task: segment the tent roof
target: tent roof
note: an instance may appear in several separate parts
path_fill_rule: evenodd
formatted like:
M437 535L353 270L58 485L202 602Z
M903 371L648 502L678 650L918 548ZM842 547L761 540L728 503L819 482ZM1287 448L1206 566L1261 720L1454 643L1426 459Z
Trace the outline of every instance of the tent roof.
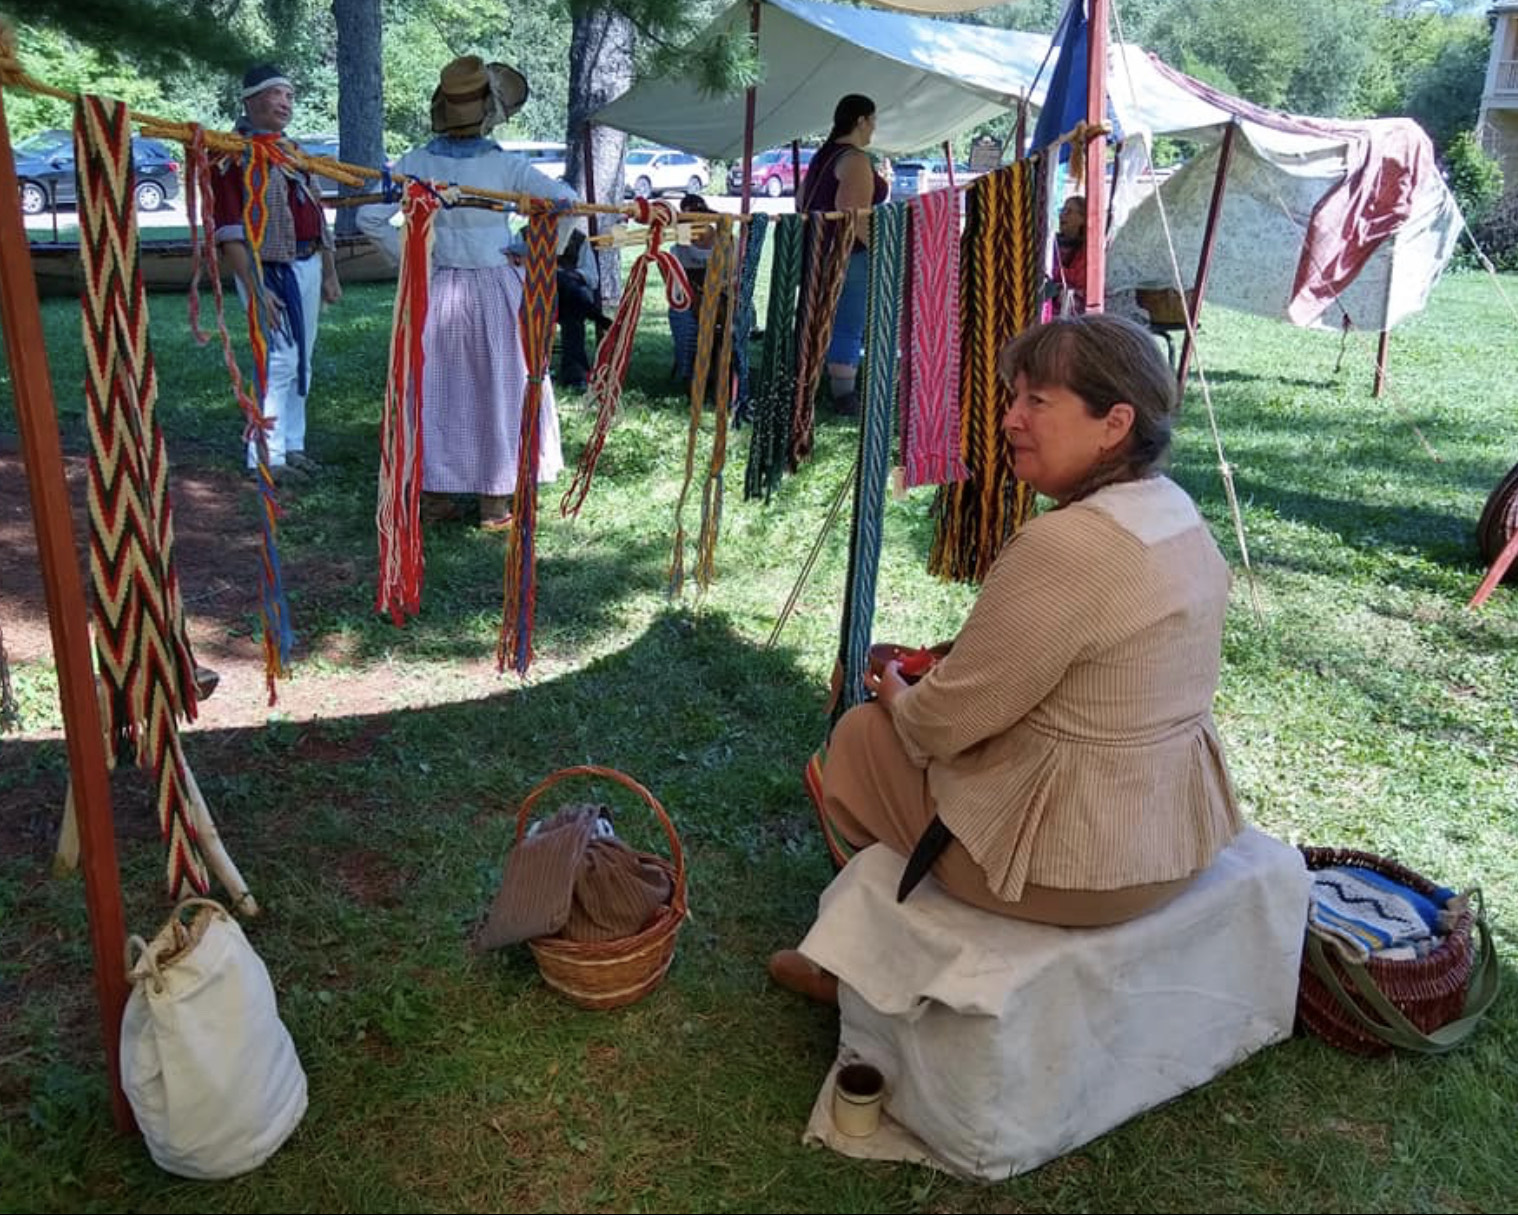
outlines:
M1015 107L1034 79L1051 45L1048 37L808 0L763 0L758 49L767 73L756 93L755 150L826 131L838 99L847 92L864 93L876 101L878 123L872 146L890 154L923 149ZM710 157L732 159L743 154L744 95L707 97L689 80L647 78L599 111L594 120L642 137ZM706 34L749 29L749 3L739 0L715 19Z

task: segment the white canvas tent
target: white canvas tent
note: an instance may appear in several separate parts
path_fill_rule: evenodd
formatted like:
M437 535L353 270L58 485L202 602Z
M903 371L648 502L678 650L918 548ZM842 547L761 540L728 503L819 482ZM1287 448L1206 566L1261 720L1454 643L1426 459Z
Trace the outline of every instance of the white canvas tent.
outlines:
M1408 214L1330 306L1315 316L1287 316L1298 262L1313 210L1346 176L1365 141L1395 133L1404 147L1421 141L1433 165L1426 137L1407 119L1352 123L1276 115L1217 92L1162 65L1131 43L1109 48L1107 82L1110 106L1126 145L1120 154L1107 273L1108 290L1175 286L1174 271L1151 189L1138 178L1148 159L1140 145L1158 134L1184 137L1205 148L1161 186L1182 279L1189 287L1196 273L1224 135L1236 123L1206 298L1259 315L1336 328L1345 314L1360 329L1383 330L1421 309L1452 252L1462 226L1455 200L1435 171L1418 177ZM927 147L1027 101L1036 110L1052 70L1049 37L809 0L759 0L759 49L767 74L755 93L754 148L786 143L825 130L838 97L847 91L869 94L879 106L874 148L893 154ZM706 98L690 80L642 80L593 119L655 141L716 158L736 158L744 151L745 98ZM711 32L749 29L751 4L738 0L712 22Z
M1453 252L1463 225L1455 199L1433 166L1432 145L1411 120L1328 121L1275 114L1211 90L1168 68L1134 45L1112 49L1108 77L1111 100L1128 142L1114 204L1115 230L1108 253L1107 290L1174 286L1174 272L1157 201L1134 173L1145 161L1135 142L1158 134L1182 137L1205 144L1203 150L1163 183L1161 196L1181 275L1189 283L1197 267L1227 128L1237 123L1206 291L1207 300L1263 316L1337 329L1346 316L1357 329L1385 330L1420 310ZM1317 312L1301 304L1288 316L1304 240L1315 208L1344 179L1366 147L1374 157L1393 144L1421 160L1419 173L1405 182L1407 214L1327 308Z
M1049 50L1049 37L960 24L808 0L763 0L760 6L758 51L765 65L765 78L757 90L753 147L760 149L827 131L838 97L853 91L875 99L878 123L872 147L890 154L921 150L1018 106ZM645 79L598 112L593 121L708 157L735 160L744 150L745 102L743 95L708 97L687 79ZM739 0L713 20L704 36L750 29L750 3Z

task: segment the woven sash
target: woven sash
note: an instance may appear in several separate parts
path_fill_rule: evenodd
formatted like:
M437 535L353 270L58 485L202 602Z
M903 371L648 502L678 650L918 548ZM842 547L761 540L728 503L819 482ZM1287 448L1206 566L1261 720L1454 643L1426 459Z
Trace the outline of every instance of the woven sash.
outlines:
M740 423L750 420L753 414L752 387L753 381L750 368L750 340L755 324L754 298L759 270L770 218L765 212L751 214L743 256L738 297L730 337L736 384L732 409L734 420Z
M148 305L140 270L129 112L123 103L82 95L76 102L74 127L82 253L84 262L83 335L87 358L86 397L90 447L89 505L96 650L105 691L106 732L117 748L134 746L136 763L154 778L159 825L168 850L167 879L173 897L208 890L208 881L192 820L177 722L181 714L193 720L197 706L194 667L173 560L173 531L166 448L156 417L157 380L149 340Z
M1036 320L1039 278L1035 241L1034 161L1024 160L975 180L968 192L959 299L962 364L960 383L960 434L970 479L941 489L935 501L936 527L928 569L948 580L982 582L1005 542L1031 511L1034 494L1011 475L1011 458L1000 423L1010 402L1010 391L997 373L997 357L1004 344Z
M855 240L855 218L851 211L838 218L824 218L823 214L813 213L807 217L807 257L797 331L797 355L795 393L791 418L788 458L793 472L813 450L814 403L835 321L837 307Z
M498 667L503 672L508 662L518 674L525 674L532 658L531 640L536 600L536 527L541 438L542 391L551 353L556 312L556 247L559 208L536 204L527 224L524 286L520 313L523 352L528 374L526 394L522 413L517 482L513 506L514 519L505 564L503 618L497 650Z
M961 481L969 474L960 456L959 347L959 193L947 188L911 198L909 307L905 326L902 410L902 443L906 485L913 486Z
M744 485L744 498L768 500L779 485L786 466L790 421L795 390L796 346L796 309L801 275L804 222L800 214L781 215L776 228L761 366L752 391L753 424Z
M874 208L869 267L859 446L859 461L840 636L840 649L844 678L835 716L865 699L864 678L868 665L881 545L886 483L889 475L891 430L896 410L903 273L909 209L901 203Z
M732 219L724 215L718 222L705 280L698 323L695 365L689 391L690 411L684 478L675 509L675 531L667 591L674 598L683 590L685 537L683 511L694 476L701 417L715 354L717 387L714 409L716 428L711 459L703 491L702 525L698 543L697 576L704 590L713 576L716 535L720 527L722 469L725 459L728 404L731 380L730 368L731 342L715 342L719 318L724 319L730 331L735 300L731 280L733 254Z

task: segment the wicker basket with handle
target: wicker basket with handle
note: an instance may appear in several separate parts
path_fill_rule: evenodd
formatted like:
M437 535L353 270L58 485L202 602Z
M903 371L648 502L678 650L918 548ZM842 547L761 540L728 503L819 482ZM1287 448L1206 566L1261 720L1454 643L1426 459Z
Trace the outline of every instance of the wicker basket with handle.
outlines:
M1500 977L1478 890L1464 905L1442 943L1427 956L1405 960L1371 960L1361 966L1349 963L1309 931L1302 959L1297 1015L1302 1026L1336 1047L1356 1054L1384 1054L1395 1046L1424 1053L1442 1053L1466 1039L1496 996ZM1302 848L1309 870L1345 865L1368 869L1429 897L1439 889L1432 881L1392 860L1362 851L1316 847Z
M661 804L643 785L615 769L589 765L565 768L548 776L525 796L517 812L516 842L523 840L531 811L540 798L558 784L573 777L588 776L617 783L637 794L654 812L667 835L672 862L652 858L671 878L672 900L634 935L609 941L584 942L544 936L528 942L546 984L583 1008L605 1010L631 1004L654 990L664 978L672 962L678 930L688 914L686 895L686 870L683 851L674 827Z

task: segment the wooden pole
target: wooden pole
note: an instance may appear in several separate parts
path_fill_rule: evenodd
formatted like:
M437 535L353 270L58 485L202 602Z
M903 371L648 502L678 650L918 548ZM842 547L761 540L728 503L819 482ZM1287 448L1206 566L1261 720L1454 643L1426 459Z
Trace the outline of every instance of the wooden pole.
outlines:
M1237 128L1237 122L1231 122L1226 128L1219 154L1219 158L1191 299L1182 298L1182 306L1188 321L1177 372L1178 397L1184 398L1194 346L1193 337L1202 306L1216 238Z
M751 213L753 155L756 118L756 102L757 86L750 86L745 93L745 116L740 213L745 216ZM750 31L756 50L760 32L761 10L761 0L751 0L750 11Z
M955 178L952 147L951 141L945 139L942 144L945 157L948 186L951 191L956 186Z
M802 176L800 150L800 139L792 139L791 144L791 151L793 174L793 210L795 210L800 197Z
M1385 391L1389 353L1390 323L1390 312L1394 271L1394 261L1388 257L1387 288L1383 305L1383 325L1379 335L1373 382L1373 397L1379 399Z
M1092 314L1104 311L1105 279L1105 158L1106 136L1098 133L1086 143L1086 264L1085 311ZM1107 28L1110 0L1090 0L1088 27L1087 101L1087 124L1099 132L1106 120L1106 69L1108 38ZM1081 154L1080 148L1072 148L1072 156Z
M14 387L16 420L22 443L57 674L71 779L75 794L83 859L85 895L94 959L94 973L115 1123L123 1133L134 1130L133 1116L120 1086L119 1030L128 990L125 973L125 927L114 836L104 738L97 704L87 611L36 290L19 203L19 192L3 99L0 94L0 316Z
M1379 335L1373 384L1373 396L1378 399L1384 394L1386 380L1386 368L1389 351L1389 329L1383 328Z

